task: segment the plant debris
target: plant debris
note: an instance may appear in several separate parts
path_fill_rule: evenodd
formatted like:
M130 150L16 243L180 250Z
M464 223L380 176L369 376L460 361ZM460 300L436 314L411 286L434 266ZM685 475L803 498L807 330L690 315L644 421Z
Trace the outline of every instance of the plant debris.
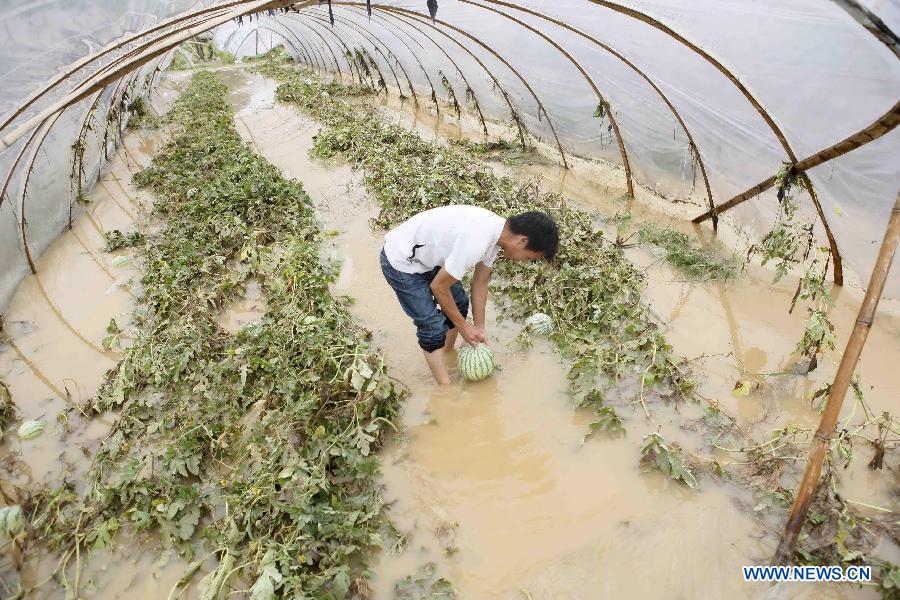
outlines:
M740 444L749 461L737 463L699 457L706 462L689 465L681 452L655 433L643 439L642 461L690 487L698 486L696 473L709 471L716 479L738 480L761 496L783 490L778 479L785 473L796 474L798 446L790 440L800 431L778 434L775 439L756 446L734 420L723 413L715 400L705 399L694 391L694 384L640 300L644 277L623 255L624 237L611 242L593 228L591 215L568 206L559 195L542 193L535 182L520 184L498 176L478 159L485 157L484 146L471 143L451 143L448 147L425 141L401 127L386 123L373 108L341 101L342 92L333 89L329 102L319 101L320 84L311 72L279 63L261 61L257 71L280 82L276 98L292 103L325 126L317 134L311 154L324 159L339 157L364 170L366 182L381 207L374 225L387 229L423 210L452 203L481 205L503 215L534 209L551 212L559 224L562 238L555 269L536 264L497 263L492 291L503 316L520 320L537 311L549 314L559 326L550 338L563 357L570 359L569 381L575 405L593 408L598 414L588 435L602 431L617 435L625 428L612 405L603 401L606 394L622 405L639 403L652 420L647 404L651 399L703 399L718 424L711 429L705 418L695 422L696 429L714 437L706 443L723 450L715 441L722 436ZM695 246L688 238L645 229L645 242L674 246L674 263L701 279L725 279L735 274L735 260ZM778 273L785 272L791 262L809 256L801 242L778 245L775 233L765 247L770 259L779 258ZM832 448L845 465L849 441L834 440ZM794 210L786 205L783 221L791 221ZM885 417L892 431L896 432L896 420ZM724 468L732 463L741 466L737 473ZM779 505L775 518L783 518L785 508ZM857 431L874 426L870 418ZM530 336L520 336L521 343L530 344Z
M735 276L739 262L732 256L726 255L720 247L704 247L691 240L687 234L667 229L654 225L645 225L638 230L638 236L641 243L649 244L665 249L665 258L672 266L692 280L726 280Z
M110 252L124 248L129 248L143 245L146 241L145 235L138 231L134 231L126 234L116 228L105 232L104 235L106 242L105 251Z
M312 153L319 158L341 157L366 171L366 181L381 206L374 225L387 229L424 210L449 204L470 204L486 207L503 216L531 210L543 210L552 214L560 226L560 243L556 269L537 264L515 265L502 261L495 266L492 291L505 317L521 320L538 311L551 315L557 326L551 338L562 355L574 361L568 374L576 404L597 388L613 386L629 378L642 381L641 389L656 388L659 394L687 398L694 386L639 300L644 283L643 276L601 232L594 231L589 213L567 206L558 195L542 193L533 181L520 185L496 174L472 156L467 145L458 144L449 148L427 141L401 127L385 123L372 109L339 101L340 91L333 90L334 101L319 102L322 85L311 73L295 69L279 61L257 63L258 71L281 82L275 97L284 102L293 102L326 126L316 136ZM347 93L353 96L360 91L351 87Z
M645 470L658 470L672 478L683 483L690 488L696 488L698 483L692 472L684 463L677 448L669 446L664 438L656 433L652 433L644 438L644 445L641 451L641 467Z

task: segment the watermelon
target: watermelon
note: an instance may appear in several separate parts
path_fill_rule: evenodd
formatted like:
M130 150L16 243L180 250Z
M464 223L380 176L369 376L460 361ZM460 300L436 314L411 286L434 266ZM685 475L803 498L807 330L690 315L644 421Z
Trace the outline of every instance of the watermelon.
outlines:
M526 319L525 323L526 329L527 329L537 335L547 335L551 333L555 327L552 317L542 312L537 312Z
M26 440L34 438L40 435L45 430L45 422L38 420L29 420L22 423L18 429L18 436L23 439Z
M478 381L486 378L493 373L495 366L493 351L486 344L480 343L475 347L468 345L464 346L459 352L458 357L458 365L460 374L467 380L472 381Z
M0 535L6 535L13 536L22 530L25 525L25 520L20 506L16 505L7 506L0 509Z

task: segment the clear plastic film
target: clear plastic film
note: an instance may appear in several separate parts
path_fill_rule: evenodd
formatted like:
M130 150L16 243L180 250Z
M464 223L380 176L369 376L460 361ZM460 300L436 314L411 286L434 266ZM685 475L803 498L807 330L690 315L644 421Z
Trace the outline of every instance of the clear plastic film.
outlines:
M373 16L367 16L365 2L332 2L333 27L325 4L298 3L293 11L275 10L224 22L214 31L216 44L240 57L261 53L282 44L300 63L358 81L383 79L386 86L416 97L421 108L431 109L433 92L443 107L455 100L468 112L511 126L515 115L532 136L568 155L600 160L620 166L622 188L626 187L626 159L635 185L645 185L671 200L688 201L699 214L726 201L774 175L786 163L804 159L871 125L891 110L900 98L900 59L846 10L841 3L816 0L561 0L555 1L441 0L434 23L423 0L373 2ZM114 1L0 3L0 69L4 83L0 92L0 112L8 114L65 68L126 35L144 30L166 19L221 5L223 11L239 8L240 2ZM900 133L894 130L875 141L810 170L808 174L845 265L866 284L890 210L900 187ZM13 170L0 213L0 308L28 268L24 252L21 218L25 163L35 163L25 195L28 249L37 256L66 225L74 191L71 181L72 148L94 96L67 109L55 122L35 155L33 141ZM770 226L778 205L773 188L723 214L752 236L762 235ZM113 53L78 70L18 116L16 125L59 98L122 53ZM900 24L900 5L890 0L860 0L860 4L896 32ZM85 163L87 185L102 165L99 139L88 139ZM114 83L105 88L94 112L101 121L121 98ZM6 177L30 133L0 153L0 177ZM900 268L894 268L884 294L900 298ZM821 243L826 239L821 216L805 205ZM143 85L156 65L144 65L135 80ZM811 198L804 192L799 201L811 205Z

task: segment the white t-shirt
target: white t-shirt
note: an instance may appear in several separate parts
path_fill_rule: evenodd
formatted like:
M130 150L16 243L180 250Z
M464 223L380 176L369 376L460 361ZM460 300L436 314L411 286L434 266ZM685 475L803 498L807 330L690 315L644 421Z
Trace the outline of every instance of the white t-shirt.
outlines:
M450 205L425 211L414 216L387 233L385 239L385 253L391 265L399 271L409 273L421 273L430 271L441 265L454 279L461 280L467 271L480 262L491 268L499 251L498 241L505 223L505 219L486 209L468 205Z

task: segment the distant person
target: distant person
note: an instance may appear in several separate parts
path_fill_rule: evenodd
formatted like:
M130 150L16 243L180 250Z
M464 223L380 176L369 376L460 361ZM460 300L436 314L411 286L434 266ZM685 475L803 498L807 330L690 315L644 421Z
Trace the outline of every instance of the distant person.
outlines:
M551 216L542 212L527 212L505 219L486 209L467 205L451 205L421 212L388 232L380 257L382 270L386 280L394 290L405 313L412 318L416 327L418 341L435 380L440 384L450 383L444 351L453 350L458 334L471 345L486 341L485 309L491 270L501 248L505 259L515 261L552 260L558 248L558 228ZM470 301L460 281L473 266L475 270L471 288L473 323L466 322Z

